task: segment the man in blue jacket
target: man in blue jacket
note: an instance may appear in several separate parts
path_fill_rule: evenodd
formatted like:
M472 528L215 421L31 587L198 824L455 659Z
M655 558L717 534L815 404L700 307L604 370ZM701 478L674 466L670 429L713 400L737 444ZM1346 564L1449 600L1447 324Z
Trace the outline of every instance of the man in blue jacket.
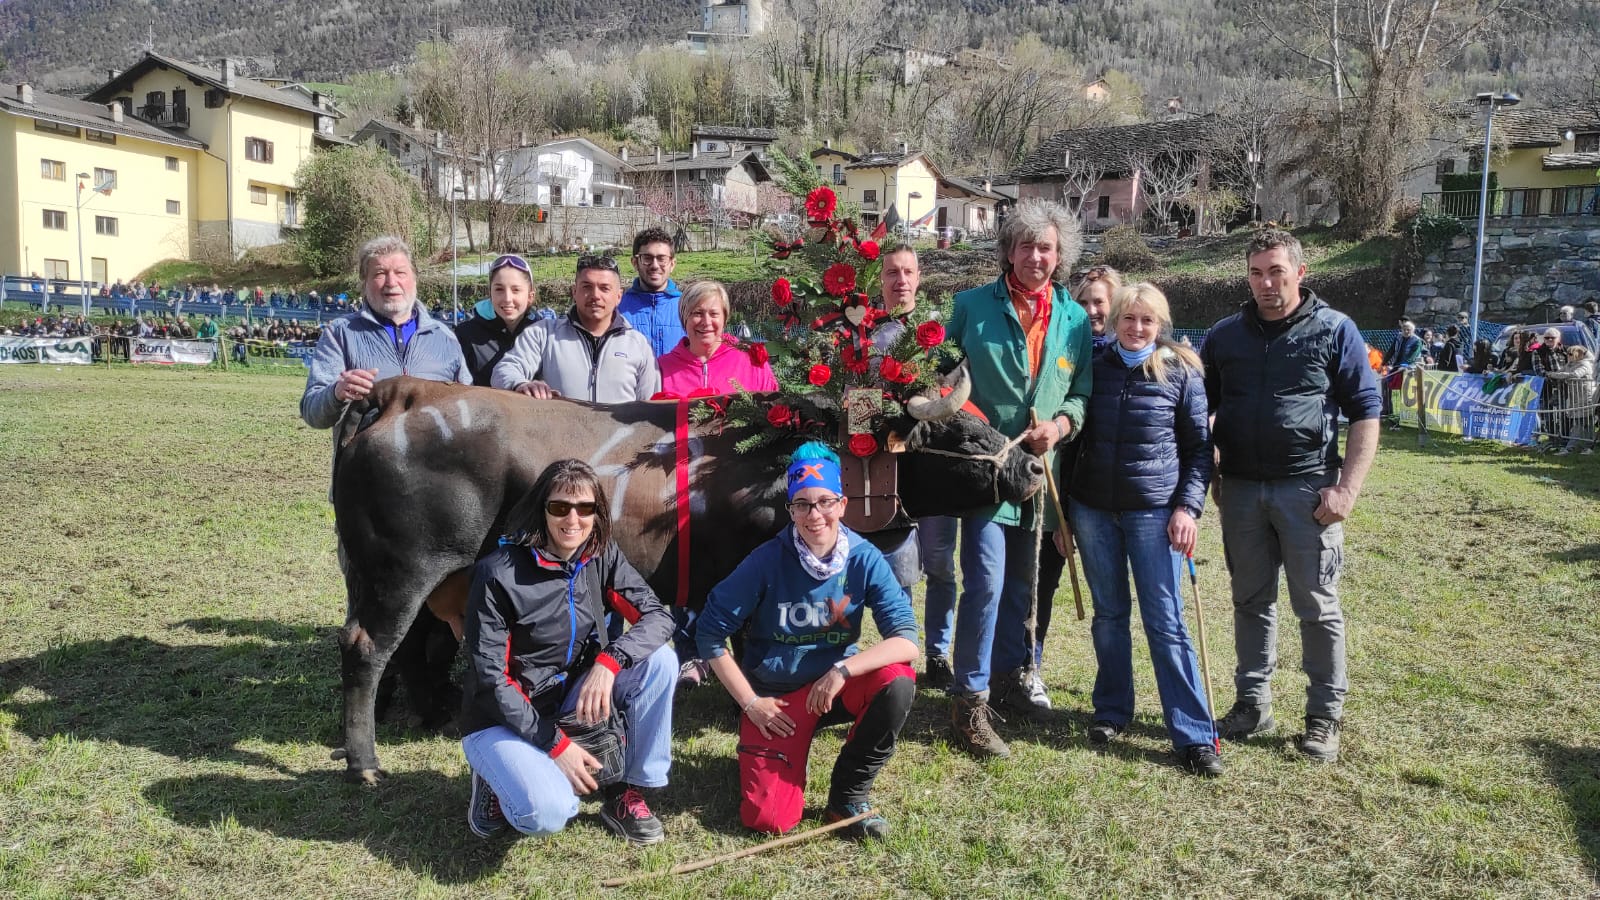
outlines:
M1273 730L1270 681L1276 666L1276 603L1280 569L1286 574L1291 605L1302 626L1303 668L1309 679L1304 732L1298 748L1311 759L1330 763L1338 757L1343 702L1347 691L1343 619L1336 587L1343 565L1343 527L1362 488L1378 444L1381 403L1362 337L1353 322L1300 285L1306 271L1300 242L1286 231L1268 230L1257 235L1246 250L1253 301L1212 327L1201 349L1218 462L1214 482L1235 609L1236 703L1217 725L1223 738L1241 739ZM1337 420L1341 414L1351 422L1346 456L1340 461Z
M679 304L682 294L670 277L675 267L675 252L671 237L662 228L649 228L634 237L632 262L638 275L622 297L617 311L636 329L648 339L657 359L671 350L686 336L680 317Z

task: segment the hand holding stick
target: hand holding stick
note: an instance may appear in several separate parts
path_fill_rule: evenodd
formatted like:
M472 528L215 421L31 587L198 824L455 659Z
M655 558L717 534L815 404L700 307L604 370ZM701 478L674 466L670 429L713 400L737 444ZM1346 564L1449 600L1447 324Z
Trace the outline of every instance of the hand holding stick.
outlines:
M1081 621L1085 619L1085 610L1081 593L1081 586L1075 560L1075 545L1054 476L1054 469L1046 464L1046 484L1057 515L1060 529L1064 535L1064 546L1058 545L1066 559L1073 588L1077 619ZM1030 409L1030 414L1036 427L1037 423L1037 414Z

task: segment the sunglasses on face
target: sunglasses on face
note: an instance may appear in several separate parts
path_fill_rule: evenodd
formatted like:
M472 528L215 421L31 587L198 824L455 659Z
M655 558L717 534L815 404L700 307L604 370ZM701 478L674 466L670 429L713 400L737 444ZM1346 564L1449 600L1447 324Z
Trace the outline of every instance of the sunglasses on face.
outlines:
M598 269L619 272L618 263L613 257L602 255L584 255L578 257L576 269L579 273L591 269Z
M1079 272L1074 275L1072 279L1073 285L1081 285L1098 280L1108 275L1109 271L1108 267L1104 266L1095 266Z
M841 503L843 498L836 496L828 496L814 502L803 500L796 500L788 503L787 507L793 516L801 518L809 516L813 509L817 510L825 514L830 513Z
M531 270L528 263L522 257L512 254L507 254L497 258L490 267L489 271L490 275L502 268L508 267L513 268L531 276Z
M583 518L589 518L594 516L598 505L593 501L575 502L559 500L548 500L545 505L545 510L548 515L557 518L564 518L575 510Z

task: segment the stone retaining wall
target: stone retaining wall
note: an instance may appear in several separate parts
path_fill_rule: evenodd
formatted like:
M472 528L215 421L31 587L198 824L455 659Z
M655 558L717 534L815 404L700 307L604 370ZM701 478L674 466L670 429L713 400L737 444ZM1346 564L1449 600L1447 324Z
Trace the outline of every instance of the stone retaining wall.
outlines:
M1600 220L1592 216L1544 217L1522 220L1490 219L1486 227L1480 314L1484 320L1511 323L1548 319L1556 307L1600 296ZM1448 249L1429 256L1412 282L1405 309L1411 317L1446 315L1471 308L1476 222L1468 223L1468 233L1456 236Z

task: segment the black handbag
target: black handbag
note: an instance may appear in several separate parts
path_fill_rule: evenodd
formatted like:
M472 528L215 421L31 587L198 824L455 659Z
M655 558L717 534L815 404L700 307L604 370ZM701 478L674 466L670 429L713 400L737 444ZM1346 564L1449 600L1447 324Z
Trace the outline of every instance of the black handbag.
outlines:
M592 755L602 766L601 771L592 775L600 788L623 781L625 767L624 750L626 745L625 724L622 712L613 703L609 717L599 722L587 724L579 723L576 711L561 716L557 724L570 740Z

